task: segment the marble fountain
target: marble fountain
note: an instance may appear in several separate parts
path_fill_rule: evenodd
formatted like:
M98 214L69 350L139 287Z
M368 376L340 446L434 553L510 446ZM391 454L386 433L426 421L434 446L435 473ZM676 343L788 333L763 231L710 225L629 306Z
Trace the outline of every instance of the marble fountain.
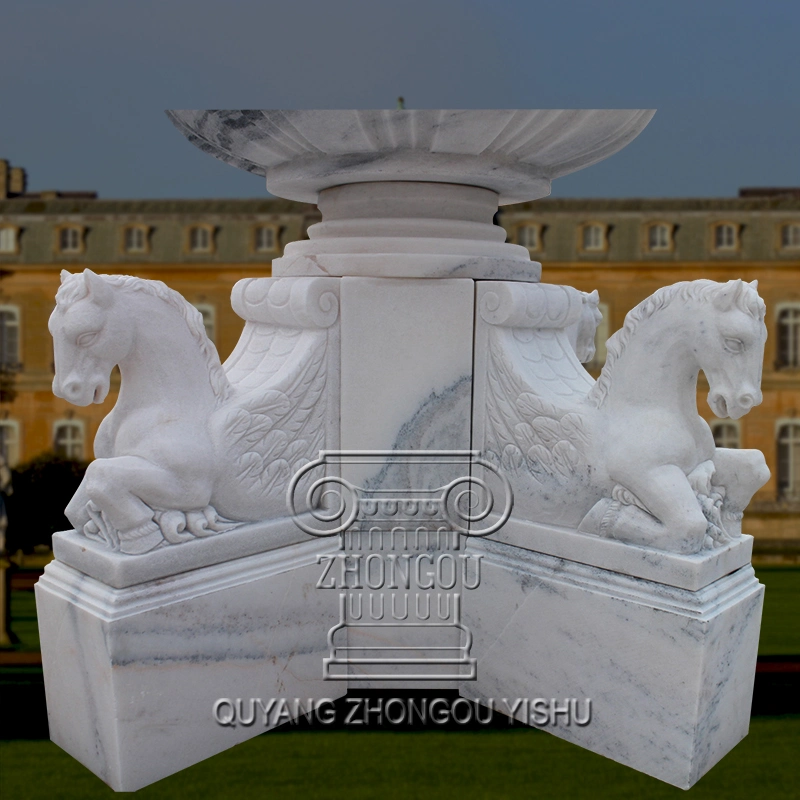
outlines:
M554 734L674 785L688 789L748 732L763 593L750 565L753 538L740 532L743 509L770 474L759 451L718 449L695 404L698 372L706 373L713 413L738 418L759 403L765 309L754 284L693 281L662 288L632 311L608 343L608 361L596 383L581 365L592 358L598 297L540 281L542 266L492 222L499 205L545 197L554 178L588 167L622 149L643 130L655 112L644 110L391 111L170 111L170 120L196 147L232 165L263 176L272 195L318 204L323 218L273 262L273 276L241 280L230 299L245 326L236 350L222 365L197 311L160 282L91 273L63 274L50 324L57 358L53 392L79 406L105 399L113 366L121 369L121 393L94 440L96 458L65 513L75 529L54 535L55 558L36 587L51 739L118 791L134 791L262 732L274 723L221 725L215 711L221 698L334 700L353 688L457 687L463 697L487 706L501 698L590 700L591 720L543 725ZM506 712L534 725L527 701Z

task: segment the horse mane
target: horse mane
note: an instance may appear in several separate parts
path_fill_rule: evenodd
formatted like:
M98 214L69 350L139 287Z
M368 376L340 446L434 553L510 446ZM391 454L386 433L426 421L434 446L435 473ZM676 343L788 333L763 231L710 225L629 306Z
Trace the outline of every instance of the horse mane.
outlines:
M598 409L607 397L611 386L612 374L616 363L623 353L641 323L668 306L676 299L687 301L711 302L721 311L728 311L735 307L759 321L763 322L766 310L765 302L759 297L756 287L739 279L723 283L703 279L692 281L685 281L661 288L639 304L627 314L622 328L608 338L606 360L599 377L587 396L587 401Z
M209 378L214 395L221 403L230 397L231 387L220 361L218 352L207 336L201 313L180 294L160 281L143 279L125 275L98 275L100 279L124 292L141 292L157 298L165 303L182 317L206 361L209 371ZM83 273L75 273L64 279L56 295L56 305L65 310L89 294L89 289Z

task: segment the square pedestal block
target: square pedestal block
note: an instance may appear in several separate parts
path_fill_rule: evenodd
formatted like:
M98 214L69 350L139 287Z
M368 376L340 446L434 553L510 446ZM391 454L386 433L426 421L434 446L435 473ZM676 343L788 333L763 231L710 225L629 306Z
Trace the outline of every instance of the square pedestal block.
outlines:
M294 710L294 700L337 698L347 687L323 681L322 660L327 654L325 631L335 623L337 610L324 594L313 590L320 573L315 556L329 547L312 541L121 589L112 588L62 563L52 562L35 586L51 739L118 791L134 791L274 727L277 715L271 714L266 725L256 705L256 720L252 725L221 726L215 718L214 704L219 699L243 700L247 720L252 699L286 699ZM222 718L232 712L226 705Z
M390 279L345 277L341 286L341 447L345 450L469 450L470 440L474 307L474 281L466 279ZM347 465L343 476L360 486L404 489L403 477L379 467Z
M540 726L562 738L679 787L688 789L748 733L764 589L748 564L694 592L494 542L472 540L470 549L484 555L481 584L465 605L464 622L473 635L472 653L477 659L477 681L461 683L461 693L506 713L518 699L523 699L512 716ZM559 714L531 718L536 698L543 699L552 711L574 698L583 724L587 699L591 700L591 719L584 725Z

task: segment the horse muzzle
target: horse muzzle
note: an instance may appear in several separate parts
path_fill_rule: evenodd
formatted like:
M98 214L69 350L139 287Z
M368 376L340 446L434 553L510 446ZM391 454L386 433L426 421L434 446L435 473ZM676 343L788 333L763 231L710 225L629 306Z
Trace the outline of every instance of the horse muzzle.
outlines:
M87 406L93 403L102 403L108 394L109 386L107 382L103 381L88 382L70 378L64 381L60 381L56 377L53 381L53 394L77 406Z
M753 407L760 404L762 400L760 391L754 393L746 392L742 393L734 398L727 397L723 394L719 392L713 392L709 394L708 399L709 405L716 416L723 418L728 417L735 420L740 418L747 414Z

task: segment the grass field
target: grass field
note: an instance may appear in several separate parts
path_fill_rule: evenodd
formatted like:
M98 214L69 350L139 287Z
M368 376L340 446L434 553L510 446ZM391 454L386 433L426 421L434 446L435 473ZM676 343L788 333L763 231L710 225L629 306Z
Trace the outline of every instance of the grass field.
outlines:
M425 797L467 800L474 798L610 798L651 799L687 797L682 791L534 729L472 733L300 732L265 734L139 791L136 797L145 800L164 798L315 798L356 800ZM753 718L749 736L691 789L691 800L783 799L798 798L797 752L800 741L800 717L765 718ZM115 794L91 773L50 742L0 742L2 797L10 800L111 799Z
M759 648L759 655L800 655L800 567L761 567L755 571L758 578L766 587Z

